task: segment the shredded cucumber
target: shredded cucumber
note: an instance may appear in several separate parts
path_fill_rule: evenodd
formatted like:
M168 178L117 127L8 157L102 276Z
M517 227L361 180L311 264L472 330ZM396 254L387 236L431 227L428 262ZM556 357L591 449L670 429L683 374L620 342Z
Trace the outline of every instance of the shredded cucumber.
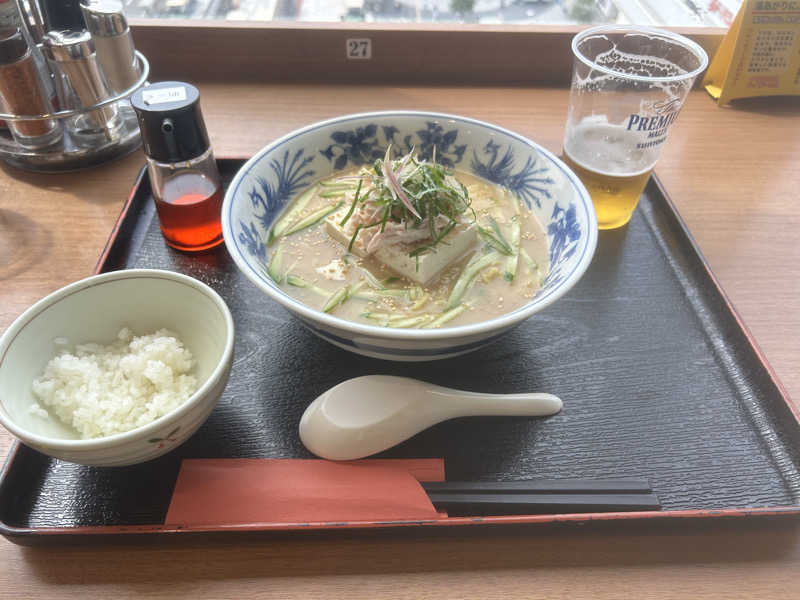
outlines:
M453 319L467 309L467 304L460 304L446 311L429 323L423 326L423 328L434 328L439 327Z
M503 278L507 281L512 284L517 270L520 251L521 232L520 219L519 215L514 215L511 219L511 224L510 243L512 250L512 254L505 259Z
M283 248L280 244L273 254L267 269L267 273L279 286L283 280L283 276L280 271L281 271Z
M388 322L387 326L391 328L407 328L418 327L432 321L435 317L429 314L414 316L402 319L392 320Z
M287 230L285 231L284 235L288 236L312 226L316 224L333 212L339 209L344 203L340 202L333 206L327 206L312 213L303 219L293 225Z
M350 292L350 285L345 285L330 296L325 304L323 305L322 310L324 312L330 312L334 308L346 300Z
M287 274L286 277L286 283L295 287L306 288L323 297L328 298L331 294L331 292L315 285L295 275Z
M480 271L498 261L500 257L499 253L495 252L490 252L475 260L471 260L464 269L456 282L445 306L445 310L452 309L458 305L471 284Z
M292 208L275 223L269 232L268 239L268 244L272 244L274 240L282 236L292 223L297 219L299 215L305 208L317 190L317 186L313 186L297 198L292 204Z

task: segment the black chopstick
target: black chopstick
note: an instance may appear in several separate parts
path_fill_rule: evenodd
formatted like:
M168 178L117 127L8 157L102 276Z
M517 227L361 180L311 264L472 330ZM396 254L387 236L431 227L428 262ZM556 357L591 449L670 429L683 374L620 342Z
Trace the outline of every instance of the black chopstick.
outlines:
M432 493L427 494L435 507L451 511L500 514L515 513L531 514L540 513L647 511L660 510L660 504L656 495L639 493L627 494L514 494L505 493L499 494Z
M583 512L602 512L660 510L660 503L647 480L624 478L599 480L581 479L499 481L469 481L425 482L421 484L435 507L453 512L479 514L520 514Z
M623 479L594 480L590 479L527 480L509 481L465 481L425 482L421 484L426 492L457 493L477 494L481 493L500 494L498 493L531 494L545 493L586 494L611 493L651 493L652 489L649 481L642 479Z

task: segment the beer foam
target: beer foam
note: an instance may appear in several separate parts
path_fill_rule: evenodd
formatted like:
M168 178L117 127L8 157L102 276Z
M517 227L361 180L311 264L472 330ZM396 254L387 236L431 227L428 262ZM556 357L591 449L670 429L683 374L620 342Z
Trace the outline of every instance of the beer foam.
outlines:
M620 79L627 75L648 78L661 78L676 77L689 74L687 70L668 60L654 56L638 55L621 51L611 40L606 38L613 47L599 54L590 62L612 71L616 74L601 73L594 69L590 70L586 77L581 77L576 74L578 85L588 90L598 90L617 86ZM644 82L648 89L659 89L670 95L683 95L693 83L693 79L686 79L677 81L650 81ZM635 82L631 87L637 87Z
M620 51L615 46L610 49L597 55L594 60L596 64L620 73L645 77L673 77L688 74L686 70L667 60L652 56L634 55Z

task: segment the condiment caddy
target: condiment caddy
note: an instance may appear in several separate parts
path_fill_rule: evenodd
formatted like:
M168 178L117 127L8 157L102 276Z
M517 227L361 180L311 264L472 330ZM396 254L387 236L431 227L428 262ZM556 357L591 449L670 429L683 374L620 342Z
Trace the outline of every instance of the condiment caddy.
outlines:
M30 1L27 8L17 0L14 13L6 5L0 35L0 121L5 121L8 130L0 130L0 159L14 166L34 171L58 171L75 170L100 164L129 153L140 146L141 140L136 116L130 104L130 96L146 84L150 69L147 59L134 49L133 42L120 2L116 0L89 0L64 2Z

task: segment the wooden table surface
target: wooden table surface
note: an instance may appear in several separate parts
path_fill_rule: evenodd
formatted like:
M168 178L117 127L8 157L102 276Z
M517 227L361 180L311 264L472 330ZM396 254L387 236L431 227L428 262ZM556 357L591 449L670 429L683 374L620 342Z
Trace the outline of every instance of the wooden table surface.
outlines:
M486 529L282 535L208 542L141 543L99 548L22 548L0 539L0 598L68 597L85 598L191 597L196 598L621 598L800 598L800 530L797 519L758 518L660 523L602 523ZM701 91L692 93L669 139L656 170L713 269L791 396L800 399L800 207L800 100L787 98L752 100L731 108L719 108ZM467 115L513 129L559 153L568 95L563 89L200 84L203 108L216 155L245 157L278 136L310 122L350 112L385 109L423 109ZM5 167L0 172L0 330L4 330L29 304L65 284L91 274L143 158L140 153L112 164L76 174L36 175ZM12 439L0 430L0 455L5 455Z

